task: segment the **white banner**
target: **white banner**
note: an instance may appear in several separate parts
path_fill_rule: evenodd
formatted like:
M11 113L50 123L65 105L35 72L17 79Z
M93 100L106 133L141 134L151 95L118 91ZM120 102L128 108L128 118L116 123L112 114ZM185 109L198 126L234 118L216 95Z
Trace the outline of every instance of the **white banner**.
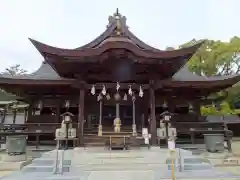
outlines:
M168 149L171 150L175 150L175 141L171 140L168 140Z

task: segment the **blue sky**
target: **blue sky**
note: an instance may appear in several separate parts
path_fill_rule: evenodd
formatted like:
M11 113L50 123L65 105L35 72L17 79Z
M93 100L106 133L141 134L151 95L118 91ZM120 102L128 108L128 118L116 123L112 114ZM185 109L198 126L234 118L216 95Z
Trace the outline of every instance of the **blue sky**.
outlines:
M113 14L118 7L121 14L127 17L127 23L130 29L134 34L147 43L157 48L164 49L168 46L177 46L194 38L199 39L206 38L227 41L233 36L240 36L240 27L239 16L240 0L120 0L118 1L108 0L20 0L0 0L0 60L1 64L0 68L0 72L11 65L20 64L25 69L31 72L35 71L40 65L43 59L27 38L30 37L50 45L65 48L74 48L87 43L104 31L108 22L108 16Z

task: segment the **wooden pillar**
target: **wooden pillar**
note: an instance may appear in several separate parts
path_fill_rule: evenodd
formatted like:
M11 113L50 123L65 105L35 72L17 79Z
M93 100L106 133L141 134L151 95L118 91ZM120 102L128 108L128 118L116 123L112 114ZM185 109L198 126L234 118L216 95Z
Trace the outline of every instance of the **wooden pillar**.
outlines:
M155 95L154 86L154 82L152 79L150 82L150 90L149 88L150 92L150 127L151 137L152 145L157 145L157 134L156 121L155 106Z
M60 112L61 106L61 101L57 101L56 108L56 123L61 123L60 114L62 113Z
M199 101L196 101L193 106L194 112L197 112L195 113L199 116L201 116L200 103Z
M84 99L85 91L81 89L79 92L79 97L78 112L78 137L79 145L82 146L84 145L84 134L83 130L84 124Z
M30 103L28 109L27 121L31 120L33 115L33 104L35 103L31 102Z

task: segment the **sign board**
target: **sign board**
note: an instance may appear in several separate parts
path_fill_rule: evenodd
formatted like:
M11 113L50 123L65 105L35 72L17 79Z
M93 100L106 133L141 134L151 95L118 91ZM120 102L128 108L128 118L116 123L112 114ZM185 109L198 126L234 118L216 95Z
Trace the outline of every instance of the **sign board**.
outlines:
M142 128L142 136L148 135L148 128Z
M165 128L158 128L157 131L157 136L161 138L165 138L166 134L165 136L166 132Z
M151 134L146 135L142 136L144 137L144 142L145 144L149 144L149 139L151 138Z
M171 140L168 140L168 149L171 150L175 150L175 141Z

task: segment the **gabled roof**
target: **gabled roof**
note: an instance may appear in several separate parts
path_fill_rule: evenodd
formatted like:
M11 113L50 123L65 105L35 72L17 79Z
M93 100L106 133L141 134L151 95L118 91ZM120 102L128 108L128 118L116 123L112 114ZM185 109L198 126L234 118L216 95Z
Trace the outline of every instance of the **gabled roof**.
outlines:
M71 84L76 81L74 80L76 79L71 79L60 77L56 71L47 63L43 62L39 69L31 74L29 74L18 76L4 75L0 75L0 84L23 84L21 83L28 84L40 84L38 85L45 84L53 85L56 84ZM199 83L204 83L205 85L209 85L210 87L214 85L219 86L228 86L228 87L233 85L240 81L240 75L222 76L206 77L197 75L190 72L187 66L183 66L172 78L172 80L170 83L176 84L180 83L184 86L188 86L190 85L194 86L194 84Z
M160 50L149 45L142 41L133 34L129 29L129 28L126 23L127 18L119 13L118 8L116 12L113 16L109 16L108 20L108 24L106 30L100 35L89 43L80 47L76 48L77 49L79 50L87 48L94 48L96 47L102 42L108 38L116 34L116 30L119 27L120 34L125 37L129 39L136 45L140 48L142 49L154 51L158 52L162 50Z
M236 78L239 80L240 80L240 75L238 74L226 76L212 76L208 77L204 76L200 76L189 71L188 67L187 66L186 64L185 66L184 66L176 73L175 74L172 78L174 81L196 81L194 82L199 81L219 81Z
M43 62L38 70L30 74L27 74L15 76L3 74L0 74L0 83L5 84L21 84L21 82L24 82L24 84L32 84L33 82L36 84L47 84L51 85L58 84L70 84L71 81L76 81L73 79L69 79L61 77L57 74L57 73L48 63L44 62Z
M160 50L148 45L139 39L131 32L126 24L126 17L121 15L118 11L114 15L109 17L109 22L105 31L99 36L95 39L89 43L85 45L75 49L64 49L51 46L42 43L35 40L31 39L30 40L33 44L44 57L49 56L54 56L62 57L58 60L62 60L77 59L79 63L84 60L90 62L99 60L94 56L100 56L108 50L119 49L125 49L130 51L138 57L149 58L149 63L151 59L168 59L181 58L185 62L194 54L204 41L194 45L190 47L182 48L177 50L165 51ZM89 57L93 57L90 61ZM55 58L49 58L52 60ZM48 61L48 59L45 60Z
M44 62L43 62L40 67L39 69L38 69L34 72L30 74L27 74L15 76L10 75L0 74L0 78L1 77L12 79L34 79L39 80L37 79L50 80L64 80L65 78L60 77L57 73L57 72L52 69L52 68L48 63Z

